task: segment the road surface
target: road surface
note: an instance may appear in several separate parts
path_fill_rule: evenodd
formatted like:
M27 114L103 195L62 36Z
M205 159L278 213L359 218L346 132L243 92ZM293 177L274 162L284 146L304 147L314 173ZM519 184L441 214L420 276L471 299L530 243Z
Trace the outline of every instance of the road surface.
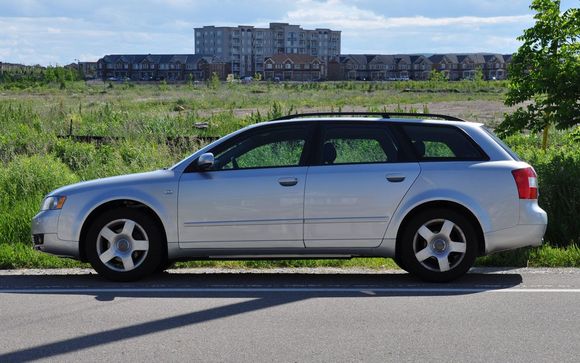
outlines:
M452 284L428 284L419 282L404 273L325 269L303 270L226 271L212 270L176 270L136 283L114 283L105 281L87 270L43 271L0 271L0 362L41 361L110 361L273 362L399 362L403 361L500 362L577 362L580 355L580 269L531 269L503 270L477 269Z

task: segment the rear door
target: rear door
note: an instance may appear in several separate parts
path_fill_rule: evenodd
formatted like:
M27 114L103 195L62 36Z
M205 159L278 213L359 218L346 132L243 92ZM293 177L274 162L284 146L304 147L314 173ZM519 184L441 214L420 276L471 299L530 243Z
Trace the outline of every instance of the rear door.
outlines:
M380 244L391 217L405 194L419 174L420 169L418 162L405 162L404 153L394 139L386 124L363 122L351 123L329 122L321 123L321 132L316 151L315 164L309 168L306 182L304 212L304 240L306 248L339 247L375 247Z

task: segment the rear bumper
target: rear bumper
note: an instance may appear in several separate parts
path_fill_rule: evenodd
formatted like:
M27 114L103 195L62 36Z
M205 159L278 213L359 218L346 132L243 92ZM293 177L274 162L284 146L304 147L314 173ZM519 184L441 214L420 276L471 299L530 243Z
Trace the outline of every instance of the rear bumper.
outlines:
M35 250L66 257L79 258L79 246L78 241L68 241L59 239L57 233L58 225L58 221L61 211L55 210L40 211L32 220L32 238Z
M529 246L540 246L542 242L547 226L548 221L546 212L540 208L536 200L527 200L523 199L519 201L519 223L512 227L487 233L485 235L486 248L485 250L486 254Z
M486 254L530 246L540 246L547 226L546 224L536 224L534 225L517 225L513 227L488 233L485 234L486 248Z

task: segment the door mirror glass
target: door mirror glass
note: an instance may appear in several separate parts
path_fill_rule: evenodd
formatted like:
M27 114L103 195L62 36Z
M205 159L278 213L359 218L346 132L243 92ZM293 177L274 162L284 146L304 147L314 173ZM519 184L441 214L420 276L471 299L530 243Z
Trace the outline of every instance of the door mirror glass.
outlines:
M205 170L213 166L215 159L213 153L204 153L199 157L197 161L197 165L201 170Z

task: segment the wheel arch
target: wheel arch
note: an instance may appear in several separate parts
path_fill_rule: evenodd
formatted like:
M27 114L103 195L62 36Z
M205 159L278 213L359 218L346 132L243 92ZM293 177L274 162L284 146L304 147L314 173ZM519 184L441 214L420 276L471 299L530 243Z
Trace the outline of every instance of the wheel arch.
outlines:
M167 257L167 233L164 225L158 214L149 206L141 202L130 199L119 199L108 201L94 208L85 219L82 225L79 241L79 257L81 261L86 262L88 261L86 251L86 238L91 225L100 215L107 211L123 207L139 209L146 213L155 220L160 229L163 240L162 242L165 260Z
M407 224L418 214L426 210L438 208L450 209L460 213L470 220L477 236L478 240L478 256L483 256L485 253L485 239L482 227L480 222L474 213L466 207L456 202L445 200L437 200L426 202L415 207L407 213L399 225L397 232L396 239L395 254L399 256L402 243L402 236Z

